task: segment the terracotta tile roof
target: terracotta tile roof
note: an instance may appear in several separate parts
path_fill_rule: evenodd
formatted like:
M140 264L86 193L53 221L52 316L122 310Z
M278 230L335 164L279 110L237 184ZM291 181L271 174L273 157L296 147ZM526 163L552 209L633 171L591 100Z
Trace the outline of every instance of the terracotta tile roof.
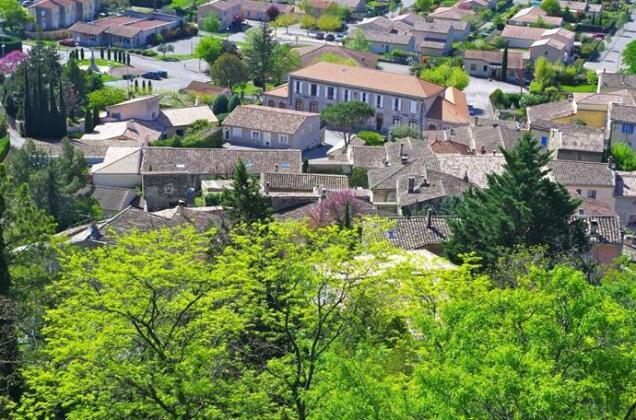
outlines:
M311 118L318 118L320 114L265 106L253 105L238 106L226 118L223 122L223 126L244 128L270 132L294 135L306 121Z
M506 25L503 30L501 36L505 38L510 38L530 40L536 41L542 38L542 36L546 30L541 28L535 28L522 26L510 25Z
M444 50L447 44L447 43L442 41L430 40L425 40L420 43L420 48L433 49Z
M636 105L636 97L633 92L624 89L616 91L600 93L575 93L573 96L577 105L583 104L600 105L609 105L610 103L614 103L633 106Z
M240 6L241 1L239 0L215 0L208 3L204 4L198 7L207 6L211 6L219 10L227 10L235 7Z
M459 90L453 87L446 88L444 97L438 97L428 111L427 118L458 124L470 124L470 116L467 102L465 94Z
M261 173L261 186L269 185L270 191L282 190L295 191L313 191L315 187L320 187L324 189L332 190L349 189L348 177L344 175L314 174L307 173Z
M142 155L140 147L109 147L102 163L91 166L90 174L139 174Z
M608 203L586 197L582 197L582 201L580 205L577 209L577 213L582 216L615 216L616 214Z
M352 149L352 156L353 166L363 168L380 168L385 166L383 162L386 160L386 151L384 146L354 146Z
M431 215L430 218L426 216L418 217L397 217L389 219L393 226L387 231L386 236L389 241L395 246L402 248L411 250L425 247L429 245L438 245L443 243L451 236L452 232L448 224L451 217L445 216Z
M599 129L585 127L581 127L573 125L565 125L557 129L556 137L558 142L557 149L568 150L585 151L592 152L603 153L605 144L604 135L603 130Z
M437 9L428 15L429 18L434 20L436 19L461 20L468 16L472 16L476 14L473 10L468 9L464 9L456 7L438 7Z
M391 43L389 44L407 45L411 42L412 38L412 34L402 33L396 33L380 31L370 30L365 30L364 32L366 37L368 41L372 42Z
M636 124L636 106L628 106L612 103L609 109L609 117L612 121L616 121L629 123Z
M157 122L168 127L178 127L190 125L199 120L204 120L214 124L218 124L218 120L213 112L211 107L207 105L202 105L200 106L196 106L179 108L165 109L161 109Z
M426 98L437 95L442 92L445 88L423 80L415 76L388 72L358 67L352 67L329 63L321 62L290 73L290 77L297 77L329 83L367 89L374 91L384 92L403 95L411 97Z
M527 114L527 118L530 123L537 119L549 120L561 118L573 115L576 113L574 107L574 102L567 99L561 101L542 104L529 107L526 110Z
M69 29L70 32L75 32L83 34L94 35L98 35L106 31L107 27L93 24L89 23L79 22L75 22Z
M468 178L468 182L483 188L487 187L487 175L494 173L502 173L505 161L501 153L495 156L487 154L485 155L442 155L438 156L440 171L462 179Z
M472 151L467 145L452 141L448 141L436 139L431 142L431 147L433 151L437 154L451 154L472 155Z
M602 187L609 187L614 186L614 175L607 163L588 162L567 160L553 160L546 166L551 170L550 175L554 180L566 186L583 185L590 185Z
M143 29L135 27L122 25L114 25L107 28L105 32L108 34L125 38L129 38L133 37L143 31L141 30Z
M620 73L609 73L604 71L599 74L598 90L601 92L614 91L620 89L625 89L636 90L636 75L628 75Z
M408 13L396 16L391 19L394 22L402 22L410 26L416 26L421 23L426 23L427 21L421 16L415 13Z
M569 41L573 41L575 38L575 33L566 29L562 28L558 28L548 29L544 30L544 32L541 37L560 37L564 39Z
M396 193L398 205L402 207L425 202L451 196L460 196L471 187L470 183L460 178L433 170L429 170L424 174L420 174L413 176L402 176L397 179L397 189ZM412 193L408 191L409 178L413 178L415 187Z
M133 189L120 188L99 186L95 186L92 195L96 199L103 210L107 212L111 212L115 211L118 212L129 206L138 196L137 190Z
M243 161L250 172L254 173L273 172L300 173L302 160L300 150L261 150L239 149L208 149L151 147L143 149L142 174L147 175L155 173L183 173L228 176L232 174L239 159Z
M565 50L567 46L566 44L556 39L552 38L545 38L536 41L532 43L531 48L534 48L545 45L553 48L559 50Z
M284 84L282 85L274 88L268 91L264 92L264 95L286 98L288 97L288 84Z
M470 50L466 50L464 53L464 59L480 60L495 65L501 65L503 60L503 51ZM520 52L508 51L508 69L524 69L523 60L523 53Z
M618 216L578 216L574 218L582 221L586 228L586 232L588 237L593 244L622 244L623 242L624 233Z
M189 85L185 88L181 90L188 92L201 94L212 95L216 96L221 94L230 93L229 89L217 86L212 85L208 83L197 81L191 81Z

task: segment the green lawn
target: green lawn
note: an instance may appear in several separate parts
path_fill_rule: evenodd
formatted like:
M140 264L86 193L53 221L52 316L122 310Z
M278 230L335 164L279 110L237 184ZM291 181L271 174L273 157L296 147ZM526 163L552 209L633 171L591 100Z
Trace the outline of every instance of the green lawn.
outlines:
M101 78L103 82L108 82L121 80L121 78L108 74L101 74Z
M160 53L160 55L156 56L162 61L179 61L192 59L196 58L194 55L190 54L166 54L165 57Z
M95 64L98 66L107 66L112 68L115 67L124 67L125 65L121 63L113 61L106 60L98 58L95 58ZM80 65L90 65L90 59L79 60Z
M594 85L575 85L577 86L569 85L561 85L561 89L563 92L574 93L592 93L596 92L598 86Z
M253 96L259 93L262 93L262 89L255 86L254 86L253 82L248 82L243 88L237 87L234 92L240 95L242 91L243 92L245 96ZM266 90L270 90L275 86L271 83L267 83L266 86Z

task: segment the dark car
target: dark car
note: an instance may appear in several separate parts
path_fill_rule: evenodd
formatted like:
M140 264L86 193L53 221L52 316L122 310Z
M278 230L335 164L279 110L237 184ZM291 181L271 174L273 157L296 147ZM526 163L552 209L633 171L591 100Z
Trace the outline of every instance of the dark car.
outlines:
M325 37L326 40L331 42L335 41L336 38L335 37L333 34L327 34Z
M146 79L157 80L161 80L161 76L156 72L149 72L142 74L142 78Z
M59 41L59 44L63 46L70 47L75 47L77 46L77 42L74 40L70 38L66 39L64 39Z
M162 78L168 78L168 74L167 71L156 71L155 73L161 77Z
M324 34L325 33L320 32L316 33L315 38L319 40L323 40L325 38Z

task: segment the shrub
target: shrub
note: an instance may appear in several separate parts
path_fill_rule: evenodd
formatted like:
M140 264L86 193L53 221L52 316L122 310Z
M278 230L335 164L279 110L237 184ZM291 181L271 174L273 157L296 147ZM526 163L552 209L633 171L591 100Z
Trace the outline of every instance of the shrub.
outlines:
M227 112L230 113L238 106L241 104L240 98L237 94L233 94L230 98L228 102L227 108Z
M351 187L355 187L368 188L367 169L358 167L354 167L351 174L349 178L349 183Z
M370 146L381 145L385 142L385 138L380 133L372 131L361 131L357 133L357 137L358 137L364 141L366 145Z
M220 95L216 96L213 102L213 112L216 114L224 114L228 113L228 100L226 96L222 94Z
M143 50L141 51L141 55L149 57L154 57L158 55L158 54L156 51L149 49L145 50Z
M221 205L222 201L222 193L209 193L204 196L204 201L206 206L216 206Z
M399 124L401 125L392 126L390 130L392 140L409 137L416 139L418 139L421 137L421 133L419 129L410 126L405 124Z

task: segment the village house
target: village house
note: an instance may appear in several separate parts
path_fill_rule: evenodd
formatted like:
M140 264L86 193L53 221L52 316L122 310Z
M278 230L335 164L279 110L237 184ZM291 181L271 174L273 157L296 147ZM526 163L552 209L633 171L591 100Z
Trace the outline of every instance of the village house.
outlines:
M621 90L636 91L636 75L631 75L620 73L609 73L604 70L599 73L597 88L597 93L604 93L613 92Z
M385 54L395 50L399 50L407 52L415 52L415 41L412 35L404 32L400 33L388 31L389 32L381 31L373 31L365 31L365 36L369 44L369 51L378 54Z
M622 255L623 251L624 237L624 233L618 216L593 216L583 217L579 216L577 217L584 225L586 234L591 246L586 256L593 263L609 265L614 263L614 260Z
M69 28L72 37L80 46L92 47L105 46L123 48L140 48L146 45L150 36L160 34L166 30L176 28L182 24L182 19L177 16L158 12L144 13L131 10L127 10L122 15L112 16L90 22L78 22Z
M625 171L616 171L615 204L615 212L620 218L622 224L626 227L633 229L636 225L636 171L629 172Z
M435 152L439 154L447 154L451 153L462 154L487 155L500 155L500 149L508 150L514 148L519 138L523 134L519 126L514 122L508 122L501 120L491 120L483 118L475 117L470 125L449 128L442 130L425 130L424 135L433 146L440 149L441 153Z
M271 8L277 9L279 14L290 14L294 12L294 6L278 3L265 1L243 0L214 0L197 7L197 21L200 27L202 26L205 18L211 14L216 15L220 21L222 29L227 29L236 21L242 19L247 19L267 22L271 19L267 11Z
M572 57L572 52L574 47L575 33L562 28L547 29L513 25L507 24L502 31L502 36L510 48L527 49L530 51L530 58L532 62L536 61L539 57L543 57L552 62L559 62L568 63Z
M250 105L236 107L226 118L223 123L223 139L232 144L258 148L293 149L304 150L318 146L322 143L323 135L319 114L267 106Z
M361 101L367 103L376 110L376 115L367 122L363 127L385 132L394 125L407 124L420 129L429 128L441 128L469 123L470 119L465 96L462 92L452 88L447 89L414 76L356 67L321 62L290 73L287 86L264 93L264 103L280 103L283 97L287 97L286 106L295 110L319 113L328 105L348 101ZM448 120L441 119L453 117Z
M523 8L507 21L509 25L524 26L528 26L535 25L539 23L543 23L543 25L554 27L558 27L563 26L563 17L558 17L548 16L544 10L537 6L530 6L532 7Z
M35 26L40 29L45 31L66 28L79 21L90 21L95 17L99 7L99 0L41 0L35 2L27 7L28 12L32 16Z
M147 208L151 211L167 208L175 205L182 201L189 202L193 200L196 193L200 187L202 179L223 178L231 178L239 159L243 162L249 172L255 175L274 172L289 173L300 173L302 161L300 150L269 150L206 148L193 149L187 148L150 147L142 150L142 158L140 166L140 171L142 179L142 188Z
M100 187L106 187L133 189L142 184L140 171L140 167L142 156L142 147L109 147L104 158L103 162L93 165L90 169L90 175L93 185Z
M549 176L556 182L560 183L569 191L572 196L579 197L585 197L605 203L613 210L615 209L614 191L615 189L615 177L614 170L606 163L589 162L570 160L553 160L547 165L550 170Z
M205 105L177 108L160 109L160 95L153 95L132 99L118 104L106 107L106 116L90 133L86 133L82 136L82 140L102 141L115 139L136 141L145 146L151 141L174 136L183 136L186 129L196 121L203 120L213 125L218 124L218 120L209 106Z
M386 234L387 239L395 246L401 248L409 250L426 250L436 255L443 256L443 244L451 237L452 233L448 222L453 217L444 215L434 215L429 212L424 216L397 217L390 219L392 224Z
M607 126L607 122L609 107L612 103L623 105L636 106L636 91L621 90L604 93L574 93L571 98L565 100L537 105L526 108L528 122L531 123L537 119L549 120L564 123L576 123L583 124L589 127L598 128L603 128Z
M464 68L466 72L472 76L487 78L501 79L504 52L500 51L466 50L464 53ZM508 51L508 58L506 80L510 82L517 82L524 77L523 72L525 71L524 54L520 52L512 51Z
M572 13L577 16L588 15L590 18L595 19L599 17L603 10L603 4L592 4L587 1L580 1L560 0L559 3L562 10L568 10Z
M610 143L622 143L626 144L636 151L636 133L635 129L636 125L636 106L628 106L615 103L610 103L609 108L607 122L607 131L609 135Z
M476 15L476 12L470 8L461 8L456 5L455 6L445 7L439 7L432 12L427 15L427 20L432 22L443 21L464 21L468 18Z
M567 160L573 160L593 162L602 162L605 148L605 137L603 129L591 128L567 124L550 129L550 136L548 144L548 149L552 151L554 159Z
M130 206L141 209L143 209L145 203L143 201L138 190L129 188L122 188L98 186L93 186L92 197L96 199L105 217L111 217L115 215Z

